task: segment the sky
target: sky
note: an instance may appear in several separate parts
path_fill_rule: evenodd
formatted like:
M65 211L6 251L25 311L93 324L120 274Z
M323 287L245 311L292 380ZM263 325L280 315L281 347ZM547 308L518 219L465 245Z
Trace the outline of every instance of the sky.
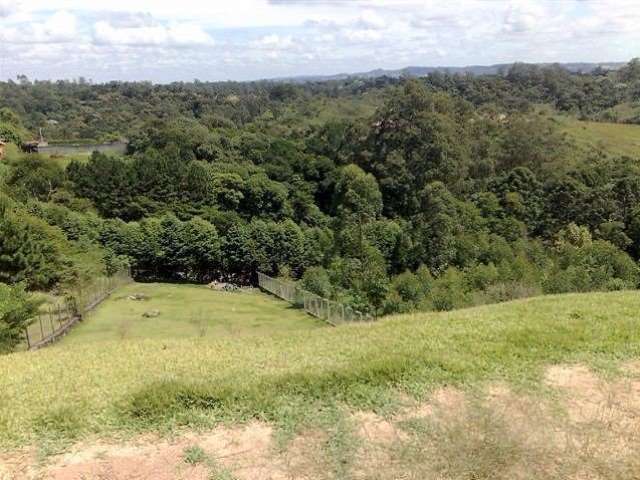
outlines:
M515 62L595 62L626 61L640 55L640 0L258 0L107 0L0 0L0 79L8 79L24 73L31 79L69 79L82 77L97 82L116 80L148 80L153 82L238 80L365 71L378 68L394 69L409 66L464 66Z

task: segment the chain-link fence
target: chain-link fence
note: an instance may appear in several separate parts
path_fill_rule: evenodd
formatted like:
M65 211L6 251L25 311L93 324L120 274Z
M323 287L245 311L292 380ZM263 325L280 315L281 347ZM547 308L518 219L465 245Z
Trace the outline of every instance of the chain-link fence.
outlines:
M297 307L302 308L311 315L324 320L333 325L337 325L349 322L357 322L370 320L371 317L348 306L319 296L310 292L304 290L292 283L276 279L262 273L258 271L258 283L260 288L288 302Z
M33 323L29 325L25 332L26 348L31 349L36 349L53 342L61 336L87 312L94 308L107 297L117 288L131 281L130 273L126 270L109 277L98 277L88 284L79 287L71 292L65 299L54 304L44 305Z

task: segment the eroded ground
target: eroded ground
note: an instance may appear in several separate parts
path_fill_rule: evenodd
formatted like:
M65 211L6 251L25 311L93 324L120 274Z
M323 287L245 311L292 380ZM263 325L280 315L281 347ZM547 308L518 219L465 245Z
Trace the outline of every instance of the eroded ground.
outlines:
M0 455L0 479L41 479L76 480L93 479L216 480L319 479L340 478L363 479L536 479L541 478L638 480L640 474L640 362L625 366L625 374L612 380L604 380L584 366L554 366L547 370L545 380L549 393L534 395L517 394L506 385L493 384L477 395L449 388L436 391L427 402L411 406L387 418L372 412L346 413L334 423L301 431L283 441L270 425L257 422L233 428L221 427L206 433L184 435L171 439L146 436L120 444L98 443L76 445L66 453L41 458L34 449Z

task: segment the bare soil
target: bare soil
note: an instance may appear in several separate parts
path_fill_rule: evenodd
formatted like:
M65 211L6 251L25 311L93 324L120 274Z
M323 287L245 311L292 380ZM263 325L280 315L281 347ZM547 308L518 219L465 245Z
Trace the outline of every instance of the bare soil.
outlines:
M487 423L485 417L468 415L474 404L464 392L451 388L436 390L428 402L414 405L389 418L370 412L354 412L349 416L358 445L349 477L355 479L426 478L517 478L636 479L640 478L640 430L640 363L628 364L626 376L606 381L584 366L562 365L549 368L544 379L555 395L537 397L517 395L506 385L495 384L487 387L480 401L506 426L503 433ZM101 479L110 480L199 480L224 479L255 480L316 479L331 478L324 447L328 434L320 430L302 431L282 448L277 448L272 427L259 421L231 428L222 426L208 432L185 434L169 439L147 435L119 444L95 442L76 444L66 453L39 459L35 449L0 454L0 480L44 479L69 480ZM402 427L408 421L433 423L439 427L418 435ZM206 453L206 461L188 463L185 459L185 448L198 446ZM465 451L478 457L465 464ZM498 435L509 439L503 443L491 437ZM464 427L457 433L456 421ZM493 473L487 477L482 473L487 470ZM496 444L483 450L491 441Z

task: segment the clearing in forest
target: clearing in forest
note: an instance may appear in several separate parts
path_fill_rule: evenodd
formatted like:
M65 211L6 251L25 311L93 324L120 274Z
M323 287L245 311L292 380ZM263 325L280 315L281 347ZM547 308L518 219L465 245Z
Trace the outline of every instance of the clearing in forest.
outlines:
M61 341L62 346L100 341L135 339L170 339L203 337L212 339L235 337L247 335L266 335L272 333L319 328L327 325L284 302L254 289L249 289L232 292L213 291L204 285L152 283L133 283L119 289L90 314Z
M575 142L577 146L583 150L589 151L593 149L599 150L614 155L628 156L634 158L640 157L640 125L615 123L583 121L568 117L559 117L558 120L562 131L566 132Z

